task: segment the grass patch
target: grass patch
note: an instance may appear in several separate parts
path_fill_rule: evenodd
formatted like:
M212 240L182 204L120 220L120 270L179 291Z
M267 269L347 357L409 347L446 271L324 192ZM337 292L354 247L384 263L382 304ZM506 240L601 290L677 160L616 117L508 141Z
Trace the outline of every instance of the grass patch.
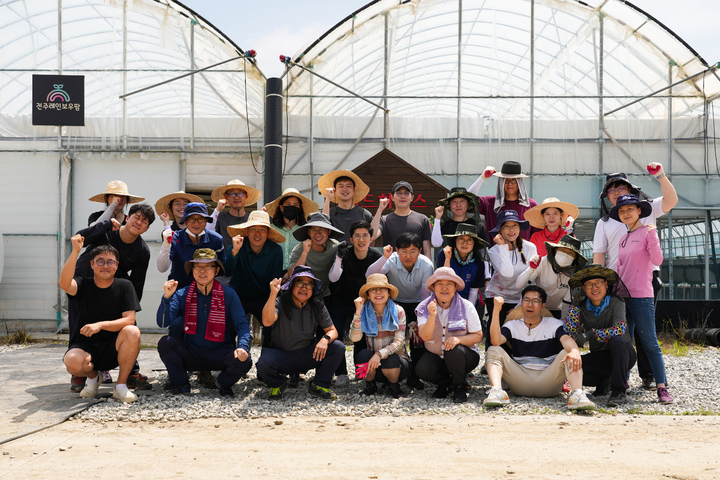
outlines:
M681 415L688 416L716 416L720 415L720 411L715 411L713 410L707 409L703 407L692 411L686 411L681 413Z
M38 343L37 339L33 338L32 334L28 332L21 328L16 328L13 332L4 337L0 338L0 344L7 345L25 345L29 344Z

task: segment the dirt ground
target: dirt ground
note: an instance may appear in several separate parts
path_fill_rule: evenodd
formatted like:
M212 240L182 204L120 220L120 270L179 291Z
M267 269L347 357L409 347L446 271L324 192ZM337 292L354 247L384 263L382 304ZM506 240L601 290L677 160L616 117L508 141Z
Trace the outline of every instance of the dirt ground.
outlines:
M361 418L345 417L262 419L233 421L222 419L208 419L177 423L119 423L95 424L71 421L0 446L0 479L40 479L70 477L89 479L112 478L272 478L443 479L447 478L532 479L580 478L585 479L720 479L720 417L620 416L549 415L545 416L421 416Z

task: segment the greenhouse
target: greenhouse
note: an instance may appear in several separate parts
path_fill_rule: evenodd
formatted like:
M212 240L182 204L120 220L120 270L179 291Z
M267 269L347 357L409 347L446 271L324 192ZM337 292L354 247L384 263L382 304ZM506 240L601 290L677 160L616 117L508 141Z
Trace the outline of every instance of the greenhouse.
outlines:
M0 5L0 85L0 160L2 167L0 198L13 207L0 216L4 253L0 300L3 317L36 330L54 330L63 319L65 298L56 284L68 251L68 240L100 206L86 200L117 178L152 205L166 193L183 190L206 198L215 187L237 178L264 191L293 187L320 203L317 181L322 174L339 168L353 170L385 149L447 188L471 185L486 167L517 160L523 167L530 196L539 202L555 196L581 207L575 233L583 242L583 252L591 257L594 227L600 215L600 191L608 173L623 172L650 197L661 196L658 182L645 170L648 162L662 163L681 200L659 225L664 254L662 299L717 299L720 179L714 102L720 93L718 70L651 15L622 0L376 0L348 16L289 59L282 80L283 110L267 113L265 93L268 80L255 60L198 13L170 0L7 0ZM33 126L33 75L84 75L84 126ZM162 226L157 220L145 237L152 254L138 325L151 329L165 276L154 267ZM266 125L282 124L280 176L271 178L266 152ZM488 181L479 194L494 195L495 181ZM257 208L274 199L260 199Z

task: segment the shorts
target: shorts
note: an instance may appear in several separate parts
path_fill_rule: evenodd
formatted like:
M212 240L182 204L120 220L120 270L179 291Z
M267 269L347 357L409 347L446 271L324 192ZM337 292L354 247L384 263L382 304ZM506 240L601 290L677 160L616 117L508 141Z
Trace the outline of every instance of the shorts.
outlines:
M119 367L118 358L118 353L116 349L116 343L118 335L116 331L112 338L102 343L85 343L77 342L70 345L68 350L75 348L82 350L91 355L91 360L94 366L95 370L102 371L107 371Z

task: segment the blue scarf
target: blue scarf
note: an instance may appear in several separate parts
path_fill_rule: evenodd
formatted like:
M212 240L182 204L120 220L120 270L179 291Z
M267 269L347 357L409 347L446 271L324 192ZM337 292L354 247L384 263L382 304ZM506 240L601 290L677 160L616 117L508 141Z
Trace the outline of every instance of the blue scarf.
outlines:
M363 306L361 313L361 329L363 333L369 337L376 337L379 331L378 326L377 317L373 308L372 302L368 299ZM395 331L399 329L398 316L398 311L396 305L389 297L383 312L382 325L382 331Z
M469 264L474 262L473 253L475 252L471 251L468 255L466 261L462 261L457 250L458 249L454 249L454 257L458 264L462 266L465 266Z
M589 297L586 301L586 308L590 311L597 317L599 317L602 311L609 305L610 301L610 296L606 295L599 306L594 306Z

